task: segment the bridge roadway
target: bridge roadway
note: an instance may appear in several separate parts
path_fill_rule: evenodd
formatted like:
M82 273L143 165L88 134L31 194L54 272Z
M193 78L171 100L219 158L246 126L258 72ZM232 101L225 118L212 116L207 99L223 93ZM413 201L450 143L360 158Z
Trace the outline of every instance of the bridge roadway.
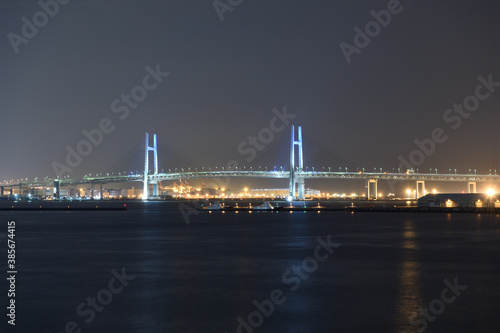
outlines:
M294 171L295 178L314 179L351 179L366 180L370 179L400 181L447 181L470 182L500 182L500 175L453 174L410 173L390 173L384 172L380 173L358 172L334 172L312 171ZM157 181L183 179L210 178L236 177L273 178L289 178L291 172L287 171L207 171L205 172L189 172L149 175L149 180L152 182Z
M412 173L390 173L384 172L380 173L372 172L334 172L312 171L294 171L295 178L314 179L342 179L363 180L410 181L436 181L496 183L500 182L500 175L455 174ZM161 173L154 175L148 175L149 183L155 183L159 181L166 181L184 179L223 178L230 177L255 178L271 178L282 179L290 177L290 171L258 171L246 170L234 171L226 170L224 171L192 171L172 173ZM73 179L67 178L59 179L59 183L60 187L90 184L124 183L129 182L143 182L143 174L133 174L135 175L117 176L107 176L85 177L81 179ZM0 187L4 188L21 187L36 187L43 186L48 187L53 186L55 179L43 179L45 180L21 181L5 183L0 183Z

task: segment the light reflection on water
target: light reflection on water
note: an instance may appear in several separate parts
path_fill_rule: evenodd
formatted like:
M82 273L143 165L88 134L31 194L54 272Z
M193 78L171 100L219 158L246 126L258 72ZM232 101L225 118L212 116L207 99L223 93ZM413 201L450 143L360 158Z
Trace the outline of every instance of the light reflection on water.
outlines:
M398 293L399 295L397 313L397 324L401 330L404 329L408 332L418 332L417 327L411 326L409 322L410 318L417 312L422 305L422 298L420 288L420 273L418 261L415 254L418 249L416 239L416 233L413 220L405 220L403 223L404 230L402 236L402 259L399 277L400 288Z

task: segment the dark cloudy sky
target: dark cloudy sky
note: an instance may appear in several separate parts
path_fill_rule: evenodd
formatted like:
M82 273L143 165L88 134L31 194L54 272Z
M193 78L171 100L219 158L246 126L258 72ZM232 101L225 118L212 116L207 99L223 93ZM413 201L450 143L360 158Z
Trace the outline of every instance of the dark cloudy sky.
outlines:
M73 1L59 7L59 12L15 53L8 36L10 32L22 36L23 16L31 20L40 7L35 0L3 0L0 4L0 30L3 34L0 51L0 107L2 128L0 134L0 179L55 175L50 164L54 161L64 162L67 145L74 147L84 138L82 130L95 128L103 118L110 118L116 127L73 172L74 176L105 169L143 139L145 132L156 133L173 147L203 165L222 165L230 159L238 159L238 144L268 125L273 116L272 109L287 107L288 112L298 116L293 121L330 148L361 166L390 168L399 166L398 155L408 156L416 147L413 141L430 137L433 128L443 128L449 139L422 163L421 169L475 168L485 171L500 167L500 90L494 93L455 131L443 119L444 111L474 93L480 74L500 82L500 6L497 1L445 0L402 0L403 10L348 64L339 46L342 41L353 45L354 27L362 27L373 19L369 11L387 9L387 1L317 0L245 0L220 20L211 0L140 0ZM159 65L161 70L171 74L122 121L111 109L112 102L141 83L148 67Z

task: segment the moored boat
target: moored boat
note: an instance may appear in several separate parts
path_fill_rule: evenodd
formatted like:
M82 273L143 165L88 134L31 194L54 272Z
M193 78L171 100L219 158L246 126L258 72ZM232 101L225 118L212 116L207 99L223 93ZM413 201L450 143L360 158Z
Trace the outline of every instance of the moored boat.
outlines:
M211 206L206 207L206 211L207 210L211 211L224 210L223 204L222 206L221 203L217 201L210 205Z
M274 208L269 201L265 201L262 205L253 207L252 209L255 210L263 211L267 211L274 210Z

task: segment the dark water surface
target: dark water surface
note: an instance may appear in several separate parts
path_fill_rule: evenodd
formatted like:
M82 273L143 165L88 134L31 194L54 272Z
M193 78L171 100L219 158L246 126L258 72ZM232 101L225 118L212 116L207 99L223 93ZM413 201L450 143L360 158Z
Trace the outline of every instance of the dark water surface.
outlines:
M73 320L83 332L238 332L238 316L248 324L249 318L256 327L241 328L239 332L417 332L427 324L426 332L500 332L500 216L465 214L304 212L284 213L201 213L190 217L187 225L179 212L178 203L151 202L143 204L130 204L128 212L32 212L0 213L2 221L2 267L5 275L7 258L6 242L7 220L16 220L17 265L16 298L16 327L8 327L9 332L65 332L65 325ZM333 243L341 244L323 262L305 258L314 257L319 237L326 240L329 234ZM113 269L121 273L134 277L125 287L117 281L111 281L116 294L108 291ZM107 304L95 312L86 301L98 295ZM268 308L271 292L281 290L280 304ZM468 287L453 293L443 281L447 279L452 284L457 283ZM2 278L2 309L6 306L7 282ZM257 312L254 300L264 305L268 317ZM293 266L304 263L309 271L293 272ZM419 309L428 308L431 303L434 313L421 314ZM85 315L76 314L80 303ZM4 311L1 327L7 327ZM320 247L323 258L329 253Z

